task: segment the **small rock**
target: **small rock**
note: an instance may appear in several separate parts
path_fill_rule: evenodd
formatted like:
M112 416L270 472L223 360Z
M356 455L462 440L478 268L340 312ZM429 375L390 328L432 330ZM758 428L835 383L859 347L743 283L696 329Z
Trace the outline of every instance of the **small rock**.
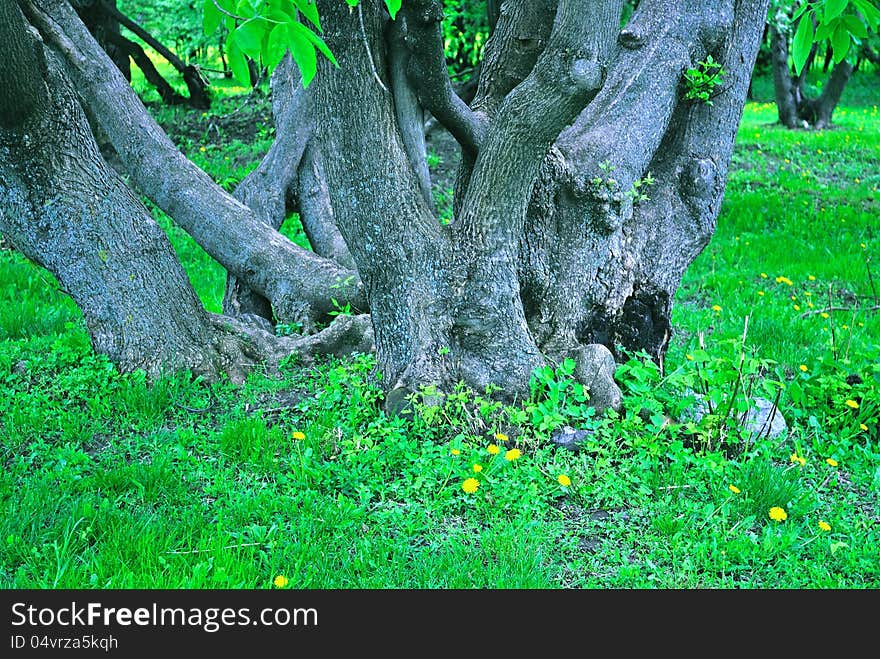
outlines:
M788 429L787 423L782 413L770 400L758 397L754 399L753 405L748 411L743 422L743 428L761 438L774 439L784 437ZM697 403L690 412L687 418L697 423L708 413L708 406L701 400L701 396L697 395Z
M575 356L576 366L574 375L576 379L585 385L588 389L590 398L589 403L600 414L609 408L619 411L622 407L622 394L614 379L616 364L614 357L604 345L598 344L591 344L580 347Z
M571 451L576 452L580 450L582 445L590 435L592 431L585 429L576 429L569 426L565 426L553 432L550 439L556 445Z

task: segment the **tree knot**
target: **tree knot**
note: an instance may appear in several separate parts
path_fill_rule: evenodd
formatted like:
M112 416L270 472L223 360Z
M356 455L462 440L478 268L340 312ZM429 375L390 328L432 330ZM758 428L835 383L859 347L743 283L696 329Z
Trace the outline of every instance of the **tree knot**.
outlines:
M624 29L619 33L618 42L625 48L631 50L635 50L642 47L645 44L646 40L645 36L641 33L630 29Z

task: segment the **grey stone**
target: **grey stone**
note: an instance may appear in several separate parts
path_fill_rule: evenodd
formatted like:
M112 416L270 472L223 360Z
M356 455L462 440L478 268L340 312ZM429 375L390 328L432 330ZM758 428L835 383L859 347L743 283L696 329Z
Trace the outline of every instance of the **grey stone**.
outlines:
M578 451L583 447L581 446L592 433L592 431L585 429L576 429L570 426L565 426L558 429L551 434L551 441L558 446L574 452Z
M742 424L743 428L754 434L756 438L766 438L771 439L784 438L788 430L788 425L781 411L768 399L757 397L746 414ZM697 401L696 405L690 410L685 419L698 423L708 412L708 407L700 394L695 394Z
M575 378L586 386L589 392L590 403L599 414L609 408L619 411L622 407L622 394L614 379L614 374L616 370L616 363L612 353L602 344L591 344L579 348L575 355L576 366L574 374Z

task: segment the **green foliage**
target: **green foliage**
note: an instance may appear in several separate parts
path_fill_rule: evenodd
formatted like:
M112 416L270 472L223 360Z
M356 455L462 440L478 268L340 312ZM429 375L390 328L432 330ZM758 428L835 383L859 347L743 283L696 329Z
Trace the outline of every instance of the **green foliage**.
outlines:
M489 36L489 28L486 11L485 3L473 0L444 0L444 9L443 34L445 54L451 77L465 77L472 73L482 59L485 46Z
M233 76L243 84L250 84L248 60L258 62L271 73L288 51L301 73L303 87L308 87L316 74L319 53L338 66L335 57L320 35L323 31L315 0L203 0L203 30L205 34L212 34L222 27L226 29L225 50ZM393 20L401 6L401 0L383 0ZM358 7L360 0L345 0L350 8Z
M696 67L687 69L684 76L685 86L685 100L699 101L707 105L713 105L712 96L716 94L716 87L723 83L726 73L721 64L715 61L711 55L707 55L706 59L697 63Z
M203 32L210 35L223 25L227 34L224 47L233 76L243 84L249 84L250 78L248 59L261 63L271 72L280 62L288 51L301 72L303 86L307 87L315 76L317 69L317 57L319 52L336 65L336 59L323 40L314 30L322 31L320 20L314 0L203 0Z
M800 75L814 44L826 43L831 45L833 63L842 62L851 52L855 52L870 32L876 32L880 23L880 12L871 0L821 0L814 2L794 3L795 10L791 18L791 24L796 26L791 44L791 54L796 74Z

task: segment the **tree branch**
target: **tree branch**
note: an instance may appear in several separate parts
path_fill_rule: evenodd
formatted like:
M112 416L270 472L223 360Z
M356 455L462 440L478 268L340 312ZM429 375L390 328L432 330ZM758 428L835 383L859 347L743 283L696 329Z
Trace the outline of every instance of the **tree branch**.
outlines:
M48 10L50 21L34 16L49 40L66 50L73 49L69 69L76 82L79 93L112 143L136 185L185 230L214 258L251 288L271 301L276 317L285 322L302 322L308 327L334 310L329 298L331 290L338 301L360 311L368 309L363 287L355 273L296 245L256 217L252 210L228 194L180 152L145 109L137 96L65 0L46 0L41 3Z
M30 28L16 2L1 2L0 7L0 43L4 43L4 53L0 60L0 126L11 127L19 124L48 102L48 92L42 77L33 73L43 69L42 59L37 53L32 39L27 38Z
M422 105L442 124L446 127L463 148L475 153L486 130L486 121L474 113L454 91L448 74L444 52L441 21L443 17L442 4L436 0L407 0L397 17L406 47L410 53L408 75L416 88Z
M561 0L549 42L528 77L510 92L501 105L474 168L473 176L463 203L462 215L454 226L465 244L489 250L518 238L539 169L553 143L603 85L607 63L619 28L622 0L591 0L586 3L573 0Z

